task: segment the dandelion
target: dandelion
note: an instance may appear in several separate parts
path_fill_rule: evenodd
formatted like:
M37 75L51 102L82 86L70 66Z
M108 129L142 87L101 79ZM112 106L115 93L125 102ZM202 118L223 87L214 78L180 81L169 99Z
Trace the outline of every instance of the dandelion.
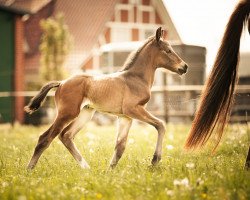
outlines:
M169 150L173 150L175 148L171 145L166 145L166 148Z
M103 197L101 193L96 193L96 197L97 199L101 199Z
M89 150L90 153L94 153L94 151L91 147Z
M190 162L188 163L186 163L186 167L189 169L193 169L195 166L195 164Z
M207 198L207 194L206 193L202 193L201 196L204 200L205 199Z

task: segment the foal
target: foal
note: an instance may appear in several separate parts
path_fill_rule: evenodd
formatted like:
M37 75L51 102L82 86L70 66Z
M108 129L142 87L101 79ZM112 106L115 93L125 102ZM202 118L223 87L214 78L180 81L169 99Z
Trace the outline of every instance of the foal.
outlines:
M157 68L164 68L181 75L186 73L188 66L173 50L168 42L161 40L162 32L161 27L156 30L156 35L151 37L135 52L131 53L124 65L123 70L107 75L93 76L85 74L75 76L63 81L57 81L51 82L42 87L38 95L34 97L25 108L26 112L31 113L35 111L40 107L42 102L45 98L49 90L53 88L57 88L55 95L55 101L58 112L55 120L49 129L40 136L33 155L28 165L28 169L34 168L39 158L45 149L48 148L53 139L58 135L62 142L82 168L89 168L89 166L76 147L73 140L78 131L84 126L86 122L90 120L96 110L101 112L108 113L118 116L119 127L118 130L115 151L110 163L110 167L115 167L124 152L129 130L132 123L132 119L136 119L147 123L155 127L158 132L158 137L156 147L152 161L153 166L160 161L162 152L162 143L165 132L165 128L163 122L149 113L145 108L146 103L149 101L151 93L150 90L154 81L154 75Z

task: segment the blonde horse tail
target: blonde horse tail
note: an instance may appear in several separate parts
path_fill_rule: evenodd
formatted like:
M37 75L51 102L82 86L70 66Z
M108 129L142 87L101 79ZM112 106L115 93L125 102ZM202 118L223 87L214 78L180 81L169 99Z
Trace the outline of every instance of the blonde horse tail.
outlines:
M38 110L40 106L41 106L44 101L44 100L48 93L52 88L59 87L60 83L59 81L52 81L54 82L50 82L43 86L40 90L38 94L31 99L28 105L24 107L25 112L26 112L30 114L31 114L37 110Z
M201 96L201 100L193 121L190 132L185 144L185 148L192 149L204 146L216 128L217 139L218 138L214 148L215 150L220 141L226 124L231 111L231 108L233 103L235 87L238 78L237 74L240 40L243 28L248 19L248 28L250 33L250 23L249 19L250 7L250 0L244 0L239 2L235 9L231 15L224 34L221 45L217 54L214 65Z

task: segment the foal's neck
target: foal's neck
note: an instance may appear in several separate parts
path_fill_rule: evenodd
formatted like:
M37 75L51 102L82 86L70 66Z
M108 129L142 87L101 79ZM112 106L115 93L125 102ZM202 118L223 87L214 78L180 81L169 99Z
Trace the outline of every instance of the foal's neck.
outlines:
M154 80L154 77L156 69L154 62L153 55L146 51L147 52L141 52L141 55L137 57L136 61L135 62L131 68L127 70L128 73L134 76L138 76L139 80L140 79L147 84L148 87L151 88L153 84Z

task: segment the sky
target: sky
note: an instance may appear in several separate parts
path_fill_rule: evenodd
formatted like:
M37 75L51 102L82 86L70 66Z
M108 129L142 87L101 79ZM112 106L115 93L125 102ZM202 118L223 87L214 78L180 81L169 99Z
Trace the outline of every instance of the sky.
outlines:
M167 9L181 37L182 41L186 44L191 44L196 45L203 46L207 48L207 65L208 73L211 68L221 41L227 22L238 0L164 0ZM244 31L242 36L241 47L241 51L250 52L250 37L247 31Z

